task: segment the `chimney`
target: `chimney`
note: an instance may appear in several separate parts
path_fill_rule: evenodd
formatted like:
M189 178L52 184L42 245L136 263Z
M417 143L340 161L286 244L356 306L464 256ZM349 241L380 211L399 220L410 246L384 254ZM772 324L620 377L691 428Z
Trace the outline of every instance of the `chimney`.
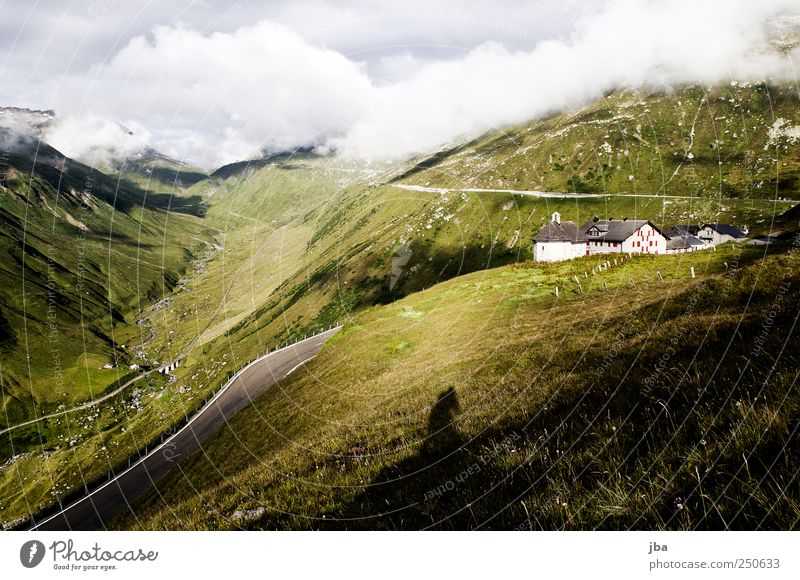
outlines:
M560 213L556 212L555 211L552 215L552 222L556 224L560 224L561 218Z

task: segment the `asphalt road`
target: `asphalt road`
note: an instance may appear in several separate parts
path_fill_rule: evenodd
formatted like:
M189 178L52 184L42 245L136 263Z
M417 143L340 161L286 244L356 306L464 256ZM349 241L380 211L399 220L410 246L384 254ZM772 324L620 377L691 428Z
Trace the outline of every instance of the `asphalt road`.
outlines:
M316 355L329 337L339 329L336 328L265 356L243 369L204 407L179 431L132 466L86 496L76 501L61 511L44 519L30 528L34 530L51 531L105 529L106 524L125 510L155 482L182 459L200 447L203 442L237 412L247 405L270 386Z

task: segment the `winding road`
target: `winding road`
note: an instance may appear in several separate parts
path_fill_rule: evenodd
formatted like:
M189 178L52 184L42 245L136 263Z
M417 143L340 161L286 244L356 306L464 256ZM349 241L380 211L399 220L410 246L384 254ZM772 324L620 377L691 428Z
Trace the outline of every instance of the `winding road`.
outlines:
M116 475L109 481L65 508L33 525L30 530L52 531L104 529L109 522L127 508L175 464L201 446L202 442L229 420L235 413L245 407L269 387L315 356L321 349L328 338L338 331L338 326L327 331L258 358L240 371L181 429L130 467Z
M669 200L673 199L692 200L701 200L706 199L720 201L732 201L737 198L724 198L720 197L706 198L695 196L687 196L651 194L617 193L583 193L549 192L530 190L498 189L472 188L446 188L428 187L397 183L390 183L394 187L407 190L434 193L462 192L467 193L506 193L517 195L544 198L569 199L574 198L609 198L613 197L630 198L648 198ZM771 199L766 201L796 205L800 200L778 199Z

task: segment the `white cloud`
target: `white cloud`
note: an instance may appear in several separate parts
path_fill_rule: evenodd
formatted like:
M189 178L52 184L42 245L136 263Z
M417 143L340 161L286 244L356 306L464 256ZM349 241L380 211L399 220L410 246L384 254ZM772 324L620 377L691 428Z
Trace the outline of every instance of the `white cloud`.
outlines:
M84 160L94 166L109 166L111 161L138 153L150 144L151 134L137 122L128 128L106 118L95 115L88 115L83 117L68 116L57 119L47 131L45 139L49 144L68 156Z
M210 34L185 25L156 26L150 34L135 36L106 61L78 74L67 74L44 86L62 120L53 138L67 155L96 149L104 143L120 147L113 126L98 125L100 119L113 119L132 129L164 153L209 167L248 157L263 147L273 150L319 144L347 155L376 160L403 157L494 127L519 122L596 99L615 87L718 82L728 80L793 79L792 60L798 57L797 49L787 57L767 48L765 20L771 15L796 7L796 0L731 0L725 3L693 0L609 0L592 4L573 23L572 32L535 43L528 29L508 27L509 18L493 18L490 3L469 2L461 13L452 8L426 9L423 1L402 12L380 11L374 2L355 0L340 10L322 2L282 14L283 24L267 21ZM430 38L426 50L414 50L406 41ZM468 45L470 40L494 36L500 40ZM464 48L451 46L463 28ZM540 15L548 13L537 4L529 10ZM324 48L320 42L332 42L339 50ZM513 11L520 23L532 24ZM439 38L437 24L446 23ZM556 20L566 13L553 11ZM382 73L370 77L370 68ZM367 35L365 25L375 25Z
M601 97L606 91L619 87L661 86L685 83L713 84L725 80L794 79L791 59L768 49L764 23L768 16L795 3L781 0L755 3L743 0L720 3L677 0L654 2L619 0L609 2L605 9L579 20L570 38L543 42L531 51L512 51L492 42L478 47L460 60L427 65L409 80L381 88L346 135L333 141L343 154L369 158L402 157L439 146L455 138L469 136L494 127L525 121L550 112L572 107Z
M98 116L117 120L126 126L146 126L152 129L154 146L210 166L243 158L256 153L262 145L272 150L282 150L302 144L319 144L343 130L342 124L358 114L373 89L360 65L333 51L309 45L296 33L283 26L267 21L229 33L204 34L185 27L156 27L152 39L141 36L133 39L106 64L95 66L86 74L65 79L59 89L58 112L73 120L61 123L59 146L68 155L83 151L86 139L77 134L73 145L67 134L68 129L80 129L81 120ZM116 137L108 131L93 136L93 144L107 137L112 145Z

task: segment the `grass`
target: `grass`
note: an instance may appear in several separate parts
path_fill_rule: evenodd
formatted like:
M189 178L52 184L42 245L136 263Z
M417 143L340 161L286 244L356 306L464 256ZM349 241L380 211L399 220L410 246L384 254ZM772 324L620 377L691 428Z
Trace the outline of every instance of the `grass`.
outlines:
M131 376L130 364L142 363L128 347L144 339L136 321L143 306L171 292L194 256L212 237L213 230L204 219L171 210L158 195L145 198L142 191L69 159L43 145L38 160L12 154L0 173L0 274L4 282L0 287L0 407L0 430L95 399ZM122 438L113 439L112 429L127 417L118 409L111 413L104 405L0 435L0 462L23 455L0 472L0 519L9 520L35 511L92 478L105 474L110 463L98 461L100 444L119 446L111 456L121 460L140 446ZM95 430L92 437L82 431L74 448L62 444L73 432L70 421L88 422ZM149 438L157 435L164 427L150 419L150 425L132 426L131 430ZM141 384L122 394L129 397Z
M782 290L784 280L798 280L796 251L763 258L763 250L728 246L713 252L632 260L584 282L581 294L570 277L590 270L599 260L590 258L552 265L519 264L462 276L389 305L376 306L355 316L312 363L256 400L177 470L167 475L131 515L117 523L120 528L173 529L285 528L410 529L425 528L644 529L795 528L798 516L797 467L791 444L797 435L796 340L791 322L797 311L797 289ZM767 339L769 346L754 358L752 338L779 294L785 306ZM234 510L256 506L268 507L259 520L232 520ZM688 274L691 265L700 275L694 281ZM556 300L555 284L567 290Z
M488 452L502 482L511 467L532 477L515 459L491 452L495 444L533 446L520 413L500 413L518 402L530 412L556 391L568 410L593 374L579 365L604 365L611 329L583 327L599 317L616 325L625 311L659 326L661 318L646 310L656 292L664 304L682 304L690 290L686 265L695 264L702 277L725 278L725 260L738 276L759 254L748 248L739 259L731 248L712 253L633 261L602 275L608 290L600 292L599 277L583 279L580 292L572 277L592 270L588 260L542 267L529 265L530 241L554 210L579 223L597 216L648 218L660 226L709 222L747 223L756 234L796 227L790 214L779 225L773 218L793 205L773 197L797 198L795 150L782 140L768 144L768 130L777 116L796 122L796 96L776 87L716 88L707 95L691 87L671 95L618 93L587 108L474 141L418 165L387 169L404 183L434 186L676 194L692 198L620 197L541 199L505 193L450 192L442 194L397 189L384 174L309 155L230 166L204 180L191 169L179 185L174 178L188 169L169 160L156 175L146 161L112 177L94 174L93 191L99 201L86 212L80 194L90 172L71 161L64 176L16 160L0 180L5 283L0 295L0 372L6 425L107 392L137 359L129 347L146 341L149 331L135 321L144 316L156 333L145 349L150 360L165 361L188 355L169 384L137 382L105 406L17 432L0 441L4 457L27 453L1 470L0 519L8 521L31 513L117 466L197 408L208 393L265 349L341 321L346 323L319 360L344 361L330 391L302 382L287 387L296 399L276 400L268 415L276 427L262 448L231 451L229 478L252 472L256 482L239 495L210 467L199 472L198 487L224 489L231 501L218 503L217 491L204 491L219 513L186 519L190 527L229 527L228 508L261 500L298 516L271 514L257 526L320 527L320 515L338 519L383 513L403 490L377 496L364 485L426 465L439 447L424 444L439 397L455 384L459 413L443 397L442 414L458 416L458 430L443 429L445 443L481 460ZM623 480L597 479L609 511L626 518L632 508L621 501L632 494ZM637 342L620 342L629 354L607 364L613 377L638 364L637 347L648 342L647 324L631 325ZM415 485L442 485L451 469L471 467L445 452L442 471L414 479ZM48 336L47 307L54 302L58 310L58 366L47 341L24 339ZM418 513L400 520L375 516L365 527L423 527ZM686 149L687 111L698 112L692 163L675 156ZM712 308L670 321L719 322L719 336L730 329ZM522 512L535 504L561 514L561 491L548 503L525 498ZM91 425L73 446L62 445L73 424ZM147 525L167 527L170 517L152 507ZM179 486L179 509L199 509ZM429 523L447 527L443 512L433 512ZM81 236L74 220L83 221L91 232ZM560 424L555 418L541 424L551 432ZM552 286L558 282L563 293L556 303ZM656 282L652 268L657 268L667 282ZM457 515L455 527L473 527ZM57 291L48 295L48 281L55 279ZM590 403L604 407L601 391ZM296 417L298 405L313 416ZM87 295L74 290L83 278ZM63 179L57 194L53 178ZM734 122L727 109L741 113Z
M132 193L122 189L118 194L123 211L106 201L114 202L114 181L83 166L53 175L20 159L11 159L15 165L5 169L0 197L0 219L2 223L0 268L6 282L0 289L0 311L5 324L0 378L7 415L0 417L2 427L95 395L120 377L121 367L133 363L133 357L121 345L138 338L135 316L142 304L171 290L179 273L190 263L191 249L200 247L209 236L208 228L198 218L135 205ZM106 363L116 367L110 372L102 368Z

